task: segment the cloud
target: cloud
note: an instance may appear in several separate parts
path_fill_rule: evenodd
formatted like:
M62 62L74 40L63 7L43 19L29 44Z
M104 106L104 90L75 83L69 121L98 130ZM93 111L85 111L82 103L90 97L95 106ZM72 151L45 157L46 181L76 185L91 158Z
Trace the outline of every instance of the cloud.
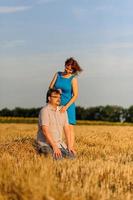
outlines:
M88 13L89 15L89 10L85 8L74 8L72 11L73 15L78 19L83 18L87 16Z
M17 47L22 46L26 43L25 42L24 40L10 40L8 41L0 41L0 48L13 48Z
M110 11L114 8L110 5L111 6L107 5L100 5L102 6L98 6L94 9L97 11L103 11L101 12L106 11Z
M48 3L53 2L58 0L37 0L36 2L37 4Z
M99 13L104 12L108 12L113 10L113 7L110 5L98 5L100 6L95 6L81 7L74 7L72 10L73 15L77 18L86 18L87 16L94 15L98 12L98 13L101 12Z
M14 13L19 12L25 11L30 9L32 7L30 6L9 6L11 7L7 6L0 6L0 14Z
M133 43L129 42L131 43L127 42L115 42L117 43L106 44L96 45L96 47L98 47L102 49L133 49Z
M13 13L20 12L28 10L37 5L48 3L54 2L56 1L60 1L58 0L32 0L28 2L23 2L27 5L19 6L0 6L0 14L8 14Z
M44 4L46 4L59 1L61 0L30 0L27 2L24 3L31 4L33 6Z

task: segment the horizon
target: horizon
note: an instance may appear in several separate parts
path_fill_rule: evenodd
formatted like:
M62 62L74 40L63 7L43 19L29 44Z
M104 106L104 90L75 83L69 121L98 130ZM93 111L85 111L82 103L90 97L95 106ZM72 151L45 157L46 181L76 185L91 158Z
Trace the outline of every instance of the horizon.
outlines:
M120 107L124 109L128 109L133 106L133 104L128 107L124 107L119 105L112 105L106 104L108 105L102 105L92 106L86 107L78 105L75 106L77 107L81 107L85 109L91 108L102 107L108 107L106 106L115 107ZM4 107L0 109L0 111L4 109L13 110L17 108L24 109L38 109L43 107L45 105L40 106L42 107L24 107L16 106L13 108Z

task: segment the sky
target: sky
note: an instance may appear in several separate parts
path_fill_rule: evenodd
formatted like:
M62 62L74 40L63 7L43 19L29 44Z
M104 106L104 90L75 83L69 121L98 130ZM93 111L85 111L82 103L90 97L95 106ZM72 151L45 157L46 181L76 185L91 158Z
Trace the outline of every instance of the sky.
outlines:
M103 105L118 105L126 108L133 105L133 21L133 1L131 0L54 0L0 0L0 109L7 107L7 108L12 109L16 107L30 108L35 107L40 107L44 105L46 93L51 80L56 72L64 70L64 63L67 58L74 57L79 63L83 71L78 77L79 96L76 102L77 106L89 107Z

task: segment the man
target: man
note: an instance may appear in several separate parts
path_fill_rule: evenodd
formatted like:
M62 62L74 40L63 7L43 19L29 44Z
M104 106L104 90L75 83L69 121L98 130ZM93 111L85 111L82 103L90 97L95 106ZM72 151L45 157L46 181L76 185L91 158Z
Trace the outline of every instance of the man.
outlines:
M42 108L39 114L39 120L37 138L37 142L39 149L40 152L46 154L52 154L53 158L56 159L60 159L63 157L74 158L75 156L75 151L71 146L71 138L70 134L68 121L67 116L67 112L60 112L61 106L59 106L60 104L60 91L55 89L50 89L47 93L47 105ZM62 138L62 134L64 128L64 131L67 145L63 142Z

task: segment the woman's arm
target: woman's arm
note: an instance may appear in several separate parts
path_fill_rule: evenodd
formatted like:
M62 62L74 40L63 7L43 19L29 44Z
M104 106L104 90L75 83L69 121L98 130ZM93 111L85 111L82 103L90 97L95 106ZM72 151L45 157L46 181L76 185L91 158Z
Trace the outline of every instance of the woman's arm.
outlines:
M49 89L52 89L53 88L57 78L57 73L56 73L53 78L49 86Z
M69 102L64 106L62 107L61 112L63 112L67 110L71 104L75 102L78 96L78 83L77 78L73 78L72 81L72 85L73 95Z

